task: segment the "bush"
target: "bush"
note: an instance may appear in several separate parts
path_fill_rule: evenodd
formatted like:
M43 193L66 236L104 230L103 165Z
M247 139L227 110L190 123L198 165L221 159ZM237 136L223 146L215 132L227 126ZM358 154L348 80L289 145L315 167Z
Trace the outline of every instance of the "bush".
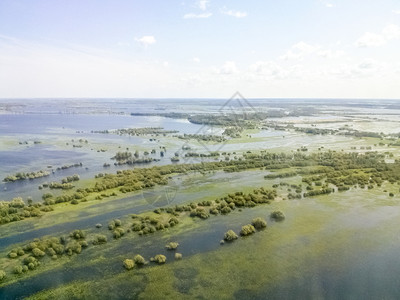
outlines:
M125 269L130 270L134 268L134 261L130 259L125 259L123 263L123 264L125 268Z
M169 250L173 250L177 249L177 248L179 245L179 243L175 242L172 242L168 243L165 247Z
M260 230L267 227L267 222L263 219L259 217L252 220L252 225L258 230Z
M242 228L240 232L240 235L245 236L250 235L256 232L254 226L250 224L242 226Z
M238 238L237 234L232 230L230 230L226 232L224 236L224 240L227 241L232 241Z
M6 276L6 275L5 271L1 270L0 271L0 281L2 281Z
M13 259L18 257L18 254L14 252L10 252L8 255L10 259L11 257Z
M276 221L283 221L285 218L285 216L283 212L281 211L275 211L271 213L270 217Z
M144 258L140 255L139 254L134 257L134 262L139 265L144 265L146 262Z
M174 256L176 260L178 260L182 259L182 254L180 253L175 253L175 256Z
M107 243L107 237L104 235L96 235L96 236L92 243L95 245L99 245L102 244Z
M33 250L32 248L32 254L36 257L43 257L45 254L46 253L38 248L34 248Z
M116 239L118 239L125 234L125 230L123 228L119 227L117 227L113 232L113 237Z
M85 233L81 230L74 230L74 231L70 233L70 237L71 237L77 240L85 238Z
M23 270L22 266L18 265L20 266L15 266L14 269L14 273L17 274L22 274Z
M156 262L159 264L164 264L166 261L166 257L163 255L159 254L157 255L153 258L150 260Z

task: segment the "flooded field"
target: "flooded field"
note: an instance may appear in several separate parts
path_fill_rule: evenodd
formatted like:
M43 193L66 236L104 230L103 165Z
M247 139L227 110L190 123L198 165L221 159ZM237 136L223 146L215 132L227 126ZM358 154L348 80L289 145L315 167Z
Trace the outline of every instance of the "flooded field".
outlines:
M0 268L6 275L0 282L0 299L166 299L395 299L399 297L400 260L397 254L400 249L398 230L400 224L399 129L399 112L392 101L358 100L321 105L318 110L312 108L318 100L286 101L253 99L246 112L258 111L264 113L286 112L281 116L256 118L239 130L242 114L228 124L198 124L191 119L193 115L214 115L221 119L228 114L219 111L223 101L203 100L193 106L182 100L148 100L144 106L138 101L119 100L74 102L64 101L49 107L46 101L29 102L22 111L12 108L6 100L0 101L0 178L1 207L9 207L0 226ZM52 255L48 246L40 250L40 242L54 237L65 241L65 252ZM266 220L267 227L247 236L239 235L243 227L258 217ZM76 253L66 255L69 244L83 243L82 237L75 239L70 233L78 229L84 232L88 244ZM39 216L4 219L23 207L41 212ZM132 258L138 253L148 262L125 271L123 260ZM274 190L275 196L267 201L257 202L255 189ZM116 130L146 128L148 132L129 136ZM154 228L162 221L170 225L148 233L143 231L147 221ZM47 176L19 179L22 173L36 174L40 170L48 171ZM223 241L227 230L232 230L240 236L232 242ZM165 256L166 264L149 262L157 253ZM276 211L284 212L285 219L279 222L270 215ZM23 261L32 256L41 263L33 267ZM230 204L229 197L236 197L250 205ZM115 158L118 153L134 158L129 163ZM170 242L179 242L177 250L166 250L165 245ZM333 132L301 131L295 128L318 128ZM97 235L104 235L108 243L96 244ZM33 241L39 249L37 257L31 248L27 247ZM50 188L52 182L68 184L58 188ZM136 233L134 226L139 219L143 226ZM226 135L232 128L239 131L239 135ZM124 230L121 236L116 236L116 226ZM25 271L16 271L19 265L28 266ZM23 205L10 201L22 197ZM72 180L72 175L79 175L77 182ZM186 115L165 115L174 112ZM117 218L123 225L114 225ZM367 156L374 164L364 161ZM176 259L175 252L183 255ZM230 208L223 212L223 205Z

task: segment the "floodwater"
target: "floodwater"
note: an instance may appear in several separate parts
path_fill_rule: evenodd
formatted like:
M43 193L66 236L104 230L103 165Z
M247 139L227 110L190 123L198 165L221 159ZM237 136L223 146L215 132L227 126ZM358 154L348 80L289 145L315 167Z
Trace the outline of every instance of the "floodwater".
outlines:
M192 257L222 256L227 253L239 256L249 255L252 259L237 267L244 274L273 272L277 280L269 281L261 277L255 285L241 285L240 277L229 278L235 283L236 288L231 297L237 299L400 299L400 239L398 233L400 226L400 208L397 195L391 202L381 195L365 190L352 190L347 192L307 199L282 201L234 212L227 216L212 216L206 221L196 219L191 227L168 231L168 239L180 242L179 250L190 262ZM40 201L40 196L46 190L38 191L37 186L44 182L57 181L69 175L78 174L83 178L91 178L99 172L114 172L129 166L112 166L105 170L102 166L104 162L113 162L110 158L115 152L98 152L87 147L79 148L65 147L65 141L87 139L97 145L112 144L150 149L160 145L149 142L147 138L97 134L90 131L134 127L162 127L167 130L178 130L180 134L200 132L202 126L193 124L183 119L171 119L157 116L143 117L116 114L115 112L154 112L154 107L150 102L138 110L130 109L140 102L126 103L122 101L113 106L107 101L98 106L102 114L63 113L57 113L57 106L50 106L44 114L32 103L27 104L25 114L0 114L0 133L2 138L0 152L0 178L19 171L53 170L63 165L83 162L82 167L56 171L46 178L0 184L0 199L9 200L17 196L33 196L35 201ZM89 248L76 258L72 267L49 271L0 288L0 299L17 299L76 280L101 280L106 275L119 274L124 271L121 265L121 258L127 253L140 253L147 258L160 252L167 241L160 232L143 237L137 237L132 233L118 241L109 240L111 245L104 265L78 265L96 254ZM114 210L82 212L81 218L69 222L36 229L28 223L6 225L16 227L12 235L0 235L0 251L16 243L23 243L36 237L54 234L64 234L76 228L93 230L96 223L106 224L112 219L153 209L152 197L165 196L165 187L159 187L134 196L114 201ZM173 204L200 200L204 197L218 197L227 192L264 185L266 170L228 174L219 172L205 176L174 178L171 184L179 185L189 184L175 194ZM266 130L251 135L256 141L238 144L223 144L223 151L241 151L253 149L285 148L294 150L302 146L338 149L352 138L333 136L313 136ZM229 228L239 232L241 226L249 223L255 217L265 217L269 223L267 230L223 246L218 243ZM351 112L370 113L374 111L374 101L358 101L351 102ZM158 111L185 111L185 105L177 100L169 102L157 102ZM193 111L218 113L219 105L209 100L192 105ZM275 223L267 218L273 209L283 209L287 219L281 223ZM170 163L169 159L184 142L180 144L169 144L168 156L158 164ZM189 266L200 273L211 266L193 264ZM383 118L388 111L381 103L379 109L379 118ZM90 100L85 109L76 104L75 111L90 111ZM192 283L199 289L207 284L199 279ZM169 263L173 261L173 253L165 251ZM264 107L261 99L257 100L254 107ZM220 150L220 145L210 145L209 150ZM343 109L345 102L335 105L336 110ZM279 101L272 101L269 106L279 107ZM320 120L327 117L315 116L307 120ZM105 225L100 232L110 235ZM113 114L104 114L104 110L114 110ZM246 247L246 243L252 246L251 251ZM18 143L28 140L28 145ZM288 106L295 106L294 102L289 102ZM396 105L389 101L386 106ZM39 139L42 144L33 144ZM265 137L269 140L256 140ZM100 202L92 208L101 206ZM199 295L189 294L194 298Z

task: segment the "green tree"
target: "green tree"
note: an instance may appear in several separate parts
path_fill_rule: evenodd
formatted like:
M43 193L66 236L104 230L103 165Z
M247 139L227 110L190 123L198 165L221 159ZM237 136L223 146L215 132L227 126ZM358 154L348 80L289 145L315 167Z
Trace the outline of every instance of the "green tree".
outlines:
M123 267L124 265L125 269L130 270L134 268L134 261L130 259L125 259L123 262Z
M238 238L237 234L232 230L230 230L226 232L224 236L224 240L227 241L232 241Z

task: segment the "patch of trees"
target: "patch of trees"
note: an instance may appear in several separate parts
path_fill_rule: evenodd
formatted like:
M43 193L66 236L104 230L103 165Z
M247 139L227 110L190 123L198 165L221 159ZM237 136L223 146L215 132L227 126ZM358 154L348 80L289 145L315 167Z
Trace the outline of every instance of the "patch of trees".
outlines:
M97 131L91 131L91 133L96 133L107 134L112 133L110 134L125 135L133 136L152 135L157 135L155 136L170 134L180 132L176 130L166 130L161 127L145 127L143 128L136 128L118 129L110 131L109 130Z
M161 208L160 210L160 214L157 218L148 216L143 217L135 215L131 217L134 218L131 229L136 232L140 235L144 235L156 232L157 231L176 226L180 221L174 216L169 216L161 213ZM162 209L162 211L170 211L172 214L172 208L170 209Z
M139 153L137 150L133 155L131 154L133 153L125 151L127 152L118 152L115 156L110 159L113 159L117 161L113 164L116 165L122 165L126 164L130 165L141 164L147 164L155 161L159 161L159 159L152 158L148 157L139 158Z
M225 129L222 134L228 136L232 138L240 138L243 131L243 127L237 126L232 126L225 128Z
M40 264L40 260L47 255L53 259L57 259L64 255L70 256L74 254L80 254L83 248L88 247L88 243L85 239L86 235L82 230L75 230L70 233L68 237L63 236L59 237L52 237L40 239L35 239L21 247L12 249L8 254L9 259L14 259L18 257L22 258L23 265L17 265L14 269L14 274L21 274L27 271L36 269Z
M188 140L192 139L207 142L212 142L221 143L226 141L226 139L222 136L217 135L201 134L184 134L182 135L177 135L176 137L180 138L178 139Z
M76 167L81 167L83 166L82 162L78 163L68 165L64 165L60 167L57 167L56 171L57 170L64 170Z
M31 180L33 179L45 177L50 175L51 174L47 171L39 170L41 171L31 172L19 172L13 175L6 176L3 180L5 182L12 182L16 181L29 179Z
M6 224L8 223L22 220L26 218L35 217L41 216L44 212L52 211L52 208L42 206L42 204L38 203L32 204L30 199L27 201L31 204L25 206L25 203L21 197L17 197L9 201L0 201L0 224Z
M185 153L185 157L216 157L220 156L219 152L215 151L213 152L205 153L201 153L191 152Z

